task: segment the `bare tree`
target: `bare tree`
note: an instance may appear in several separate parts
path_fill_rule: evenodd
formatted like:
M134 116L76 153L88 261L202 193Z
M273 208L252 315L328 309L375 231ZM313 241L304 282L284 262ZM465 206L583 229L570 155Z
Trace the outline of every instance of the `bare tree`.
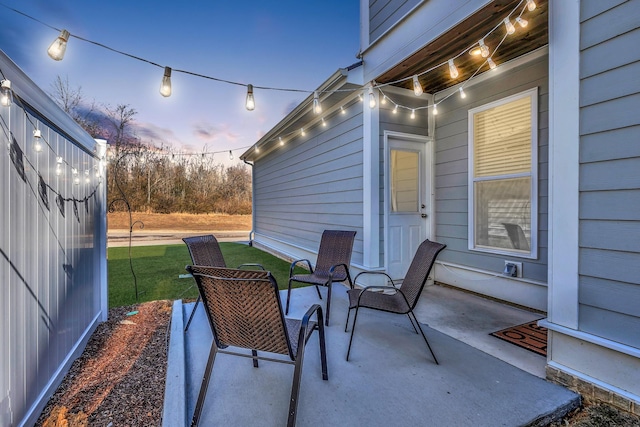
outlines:
M51 85L52 91L49 95L64 111L86 131L94 137L99 137L103 134L101 126L95 116L96 110L95 101L88 102L84 97L81 86L74 88L69 84L68 76L63 79L59 74Z

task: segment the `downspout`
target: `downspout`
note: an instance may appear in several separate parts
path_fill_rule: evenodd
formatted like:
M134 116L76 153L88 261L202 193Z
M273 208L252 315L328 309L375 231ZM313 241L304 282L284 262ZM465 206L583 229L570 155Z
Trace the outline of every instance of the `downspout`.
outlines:
M249 233L249 246L253 246L253 240L255 233L254 227L255 221L255 210L254 177L254 164L249 162L245 159L243 157L243 162L251 167L252 189L252 227Z

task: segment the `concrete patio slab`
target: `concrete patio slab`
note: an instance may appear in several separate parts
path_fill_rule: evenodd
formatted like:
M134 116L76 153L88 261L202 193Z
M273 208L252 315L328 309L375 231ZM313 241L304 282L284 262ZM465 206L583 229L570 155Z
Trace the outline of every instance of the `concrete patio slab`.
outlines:
M318 340L314 335L306 348L298 412L297 426L347 426L431 425L444 426L510 426L545 425L579 405L579 396L569 390L524 371L432 328L425 328L425 332L441 365L435 365L421 337L415 334L407 317L369 310L360 313L350 361L344 361L350 334L343 332L347 309L346 289L341 285L334 285L330 328L326 329L327 339L329 381L321 380ZM288 404L293 374L293 366L262 361L257 370L248 359L219 354L216 359L203 414L201 425L246 426L281 426L286 424ZM169 359L169 364L185 364L186 390L173 390L168 382L163 425L180 426L185 412L188 423L193 412L211 343L211 335L203 308L199 308L189 330L184 337L184 359ZM313 288L300 288L293 291L291 317L300 317L311 304L319 302ZM173 316L179 324L190 313L191 303ZM177 419L170 411L175 411L175 399L184 399L184 412L179 411ZM170 344L179 343L181 339L172 339ZM179 389L181 381L172 380Z

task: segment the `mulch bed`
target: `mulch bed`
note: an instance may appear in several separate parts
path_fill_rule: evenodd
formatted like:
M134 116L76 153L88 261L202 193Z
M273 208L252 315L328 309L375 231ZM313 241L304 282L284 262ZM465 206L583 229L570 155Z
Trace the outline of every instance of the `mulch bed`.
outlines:
M71 368L43 411L36 425L44 427L110 426L160 426L163 407L168 342L172 302L164 300L110 309L108 321L99 325L89 341L82 355L74 361ZM138 314L126 315L137 310Z

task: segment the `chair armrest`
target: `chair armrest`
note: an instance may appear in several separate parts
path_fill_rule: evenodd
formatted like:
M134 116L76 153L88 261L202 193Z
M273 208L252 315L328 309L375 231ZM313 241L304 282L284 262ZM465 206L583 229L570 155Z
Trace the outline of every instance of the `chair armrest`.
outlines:
M382 275L386 276L389 282L395 287L395 285L394 281L386 272L378 271L364 271L357 274L354 279L354 284L357 284L357 280L360 275L364 275L368 274L373 275Z
M262 270L265 271L266 269L261 264L255 263L245 263L238 266L237 269L240 269L244 267L257 267Z
M308 327L311 316L316 313L317 318L317 322L318 328L324 328L323 312L321 306L318 304L313 304L307 311L302 318L301 323L298 339L298 351L303 348L306 342L305 337L307 336L306 332Z
M290 272L289 277L292 277L294 269L298 263L305 262L310 272L313 273L313 269L309 260L305 259L300 259L292 262L290 268Z

